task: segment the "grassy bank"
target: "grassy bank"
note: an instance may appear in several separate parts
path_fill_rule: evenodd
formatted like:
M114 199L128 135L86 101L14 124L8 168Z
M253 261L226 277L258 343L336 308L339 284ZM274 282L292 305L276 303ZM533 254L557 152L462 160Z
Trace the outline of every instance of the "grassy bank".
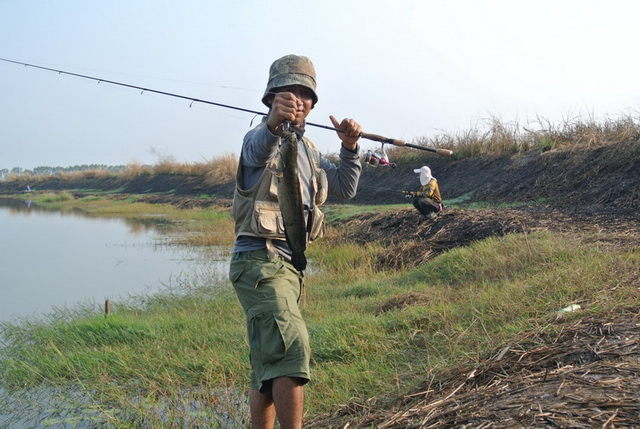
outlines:
M493 238L447 252L417 268L398 272L380 272L376 266L377 243L366 246L341 243L335 231L309 248L314 267L307 275L307 306L305 314L311 338L313 379L307 390L307 412L310 416L357 398L361 400L374 396L391 399L440 372L475 359L525 330L552 330L559 310L571 304L580 304L583 313L605 313L640 304L637 282L640 253L596 244L596 237L543 233ZM228 283L212 284L206 277L189 279L153 296L143 296L116 304L108 317L90 310L1 324L0 331L5 343L0 353L1 412L42 420L44 412L52 425L77 419L117 427L204 425L226 427L242 426L246 413L248 365L244 316ZM86 199L65 198L47 203L64 208L80 207L97 216L138 216L161 215L174 220L173 235L197 244L230 244L232 225L226 212L210 209L179 210L168 206L91 197ZM59 395L66 399L51 404L41 398ZM331 216L341 218L338 210Z

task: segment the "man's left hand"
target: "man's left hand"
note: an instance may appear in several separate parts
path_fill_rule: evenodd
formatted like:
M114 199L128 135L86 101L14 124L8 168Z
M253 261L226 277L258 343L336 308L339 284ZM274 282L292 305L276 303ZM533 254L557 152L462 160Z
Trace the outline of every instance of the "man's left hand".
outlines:
M343 132L337 132L338 137L340 138L344 147L349 150L354 151L357 149L357 144L360 137L362 133L362 127L356 122L352 119L344 119L339 123L335 117L331 115L330 118L335 128L343 129Z

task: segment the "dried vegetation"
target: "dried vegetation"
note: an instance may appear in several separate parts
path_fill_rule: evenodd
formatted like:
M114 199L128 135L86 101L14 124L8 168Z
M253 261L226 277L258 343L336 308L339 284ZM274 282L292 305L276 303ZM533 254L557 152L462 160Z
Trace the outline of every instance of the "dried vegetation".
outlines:
M378 397L366 402L346 405L310 423L309 428L478 428L534 428L551 427L574 428L594 428L637 427L640 420L640 346L637 340L640 333L640 316L638 308L630 308L608 318L597 317L568 321L558 320L536 332L523 334L503 348L491 351L475 365L462 366L443 375L433 375L417 389L393 403L381 403Z

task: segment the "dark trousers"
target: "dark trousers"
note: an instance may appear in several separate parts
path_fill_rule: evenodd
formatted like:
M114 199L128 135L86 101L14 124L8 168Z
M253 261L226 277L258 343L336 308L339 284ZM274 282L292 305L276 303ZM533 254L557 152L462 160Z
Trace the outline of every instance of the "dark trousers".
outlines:
M438 213L440 210L440 206L437 202L430 198L414 198L413 203L414 207L422 214L426 216L430 213Z

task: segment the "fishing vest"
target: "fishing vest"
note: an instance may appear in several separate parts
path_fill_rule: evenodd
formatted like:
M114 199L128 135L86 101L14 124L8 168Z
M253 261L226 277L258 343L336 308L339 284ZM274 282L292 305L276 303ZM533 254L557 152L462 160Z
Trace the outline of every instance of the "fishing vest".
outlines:
M264 238L268 240L286 240L283 220L278 201L278 195L277 191L280 178L275 170L279 152L268 162L256 184L248 189L243 189L239 186L242 181L242 158L241 156L236 176L236 183L232 208L232 215L235 222L235 233L237 237L243 235ZM309 242L321 237L324 233L323 214L319 207L326 202L328 194L328 183L326 173L320 166L320 153L315 145L303 136L303 141L312 171L311 184L311 201L313 207L305 207L305 213L307 236Z

